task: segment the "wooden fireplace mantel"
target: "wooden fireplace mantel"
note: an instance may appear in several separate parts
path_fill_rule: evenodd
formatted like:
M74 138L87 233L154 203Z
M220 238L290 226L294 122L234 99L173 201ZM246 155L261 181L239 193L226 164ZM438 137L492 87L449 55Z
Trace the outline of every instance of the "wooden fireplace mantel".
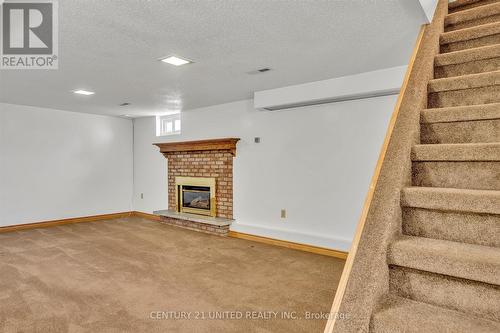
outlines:
M236 154L236 144L241 139L237 138L223 138L219 139L200 140L194 141L174 142L164 143L160 143L152 144L159 147L162 154L177 152L205 151L210 150L229 150L234 157Z

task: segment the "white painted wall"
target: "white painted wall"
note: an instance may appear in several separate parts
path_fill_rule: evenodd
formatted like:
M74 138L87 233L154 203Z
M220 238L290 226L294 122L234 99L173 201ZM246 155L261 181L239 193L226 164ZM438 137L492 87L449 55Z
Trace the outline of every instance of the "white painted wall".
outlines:
M425 14L428 21L429 22L431 22L433 18L438 2L438 0L419 0L421 6Z
M231 226L232 230L314 245L345 250L349 248L379 152L396 99L395 95L278 111L259 111L254 109L252 100L243 101L182 112L182 135L157 138L155 134L155 117L134 119L134 190L133 209L149 213L167 207L167 161L151 143L227 137L238 137L242 139L238 144L237 155L234 161L234 215L236 222ZM281 208L287 209L287 219L280 219ZM254 143L254 137L261 137L261 144ZM145 199L139 198L142 192Z
M155 117L136 119L132 129L132 122L124 119L8 104L0 104L0 226L134 210L149 212L167 207L167 161L151 143L226 137L241 137L234 163L234 222L232 230L325 247L348 250L379 151L395 101L397 96L381 97L271 112L255 110L252 100L238 102L182 112L182 135L157 138L155 134ZM281 208L287 209L287 219L280 219ZM256 144L253 139L261 136L261 144Z
M131 210L131 201L133 185L133 138L132 121L124 119L0 103L0 226L19 224L49 220L127 211Z

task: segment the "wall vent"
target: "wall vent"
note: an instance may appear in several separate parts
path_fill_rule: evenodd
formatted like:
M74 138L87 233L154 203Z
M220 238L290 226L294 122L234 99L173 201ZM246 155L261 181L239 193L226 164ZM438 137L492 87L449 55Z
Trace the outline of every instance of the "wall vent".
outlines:
M272 70L271 68L265 67L266 68L261 68L253 71L247 72L247 73L252 75L264 73L268 72Z

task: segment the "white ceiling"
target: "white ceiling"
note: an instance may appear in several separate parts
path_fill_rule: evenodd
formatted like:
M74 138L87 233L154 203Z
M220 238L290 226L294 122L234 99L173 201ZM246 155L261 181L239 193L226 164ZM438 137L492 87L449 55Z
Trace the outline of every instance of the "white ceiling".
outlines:
M0 70L0 102L19 104L98 114L145 116L178 108L189 109L251 98L254 91L325 79L406 64L410 56L419 27L426 19L418 1L412 0L149 0L59 0L59 70ZM187 66L175 67L156 60L161 57L173 54L191 59L196 62ZM70 93L76 88L96 91L94 96L81 96ZM247 73L263 67L273 68L271 72L251 75ZM130 102L131 106L119 107L122 102Z

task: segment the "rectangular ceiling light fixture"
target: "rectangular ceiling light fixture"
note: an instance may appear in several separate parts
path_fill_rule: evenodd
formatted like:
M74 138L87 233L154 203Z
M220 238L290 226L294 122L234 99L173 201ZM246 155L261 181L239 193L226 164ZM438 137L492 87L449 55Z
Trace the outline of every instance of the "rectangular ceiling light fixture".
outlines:
M179 66L188 64L192 63L192 61L174 56L171 56L161 59L161 61L175 66Z
M83 90L79 89L81 90L76 90L72 91L76 94L85 95L91 95L95 94L95 92Z

